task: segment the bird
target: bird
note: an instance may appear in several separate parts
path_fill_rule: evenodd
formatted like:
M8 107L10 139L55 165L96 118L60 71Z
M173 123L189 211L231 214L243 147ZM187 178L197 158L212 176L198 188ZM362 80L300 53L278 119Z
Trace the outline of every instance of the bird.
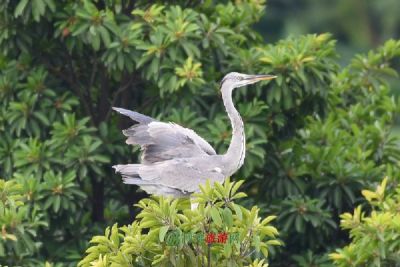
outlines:
M152 195L171 196L175 198L188 197L195 193L200 191L199 185L204 185L208 179L212 182L222 182L233 174L243 165L245 156L245 134L243 121L232 100L232 93L234 89L261 81L273 79L277 76L268 74L260 75L252 75L235 72L231 72L224 76L220 84L220 89L224 105L232 127L232 135L230 145L224 154L219 155L209 143L192 130L171 122L163 122L137 112L117 107L112 107L115 111L132 119L136 124L122 131L127 138L126 143L132 145L140 145L141 149L140 163L134 164L124 164L114 165L115 172L121 174L124 183L137 185L148 194Z

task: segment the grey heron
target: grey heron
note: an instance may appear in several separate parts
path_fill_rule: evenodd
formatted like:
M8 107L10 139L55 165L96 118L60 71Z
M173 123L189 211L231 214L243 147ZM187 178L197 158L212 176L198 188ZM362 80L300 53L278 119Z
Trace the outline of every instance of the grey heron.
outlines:
M235 173L243 164L245 156L245 135L243 122L233 103L232 96L232 91L236 88L255 83L259 81L274 79L275 75L251 75L231 72L222 79L220 88L224 105L232 126L232 135L230 144L225 154L218 155L210 144L192 130L170 122L162 122L137 112L115 107L112 108L118 112L129 117L138 123L122 132L127 137L126 144L140 145L142 150L141 163L135 164L117 165L113 166L116 172L122 174L124 184L134 184L150 194L178 197L184 197L199 191L199 185L204 184L208 178L212 182L223 182L225 178Z

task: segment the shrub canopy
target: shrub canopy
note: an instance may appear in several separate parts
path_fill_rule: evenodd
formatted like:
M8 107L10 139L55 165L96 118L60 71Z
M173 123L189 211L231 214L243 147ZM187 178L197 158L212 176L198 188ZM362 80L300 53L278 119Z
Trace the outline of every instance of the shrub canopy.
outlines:
M329 264L326 254L347 243L347 233L339 228L340 214L352 211L356 205L368 205L360 191L375 188L381 177L388 176L388 189L393 189L399 175L399 139L391 130L399 104L390 94L391 78L397 75L400 41L389 40L379 48L364 55L356 55L347 66L339 66L335 42L329 34L317 34L286 38L274 44L266 43L252 27L261 18L265 5L264 1L226 1L222 3L205 1L200 5L191 1L176 1L172 4L159 2L111 0L53 1L6 0L0 3L0 100L0 175L3 179L0 184L0 228L0 263L7 265L37 266L46 262L58 266L75 266L81 259L91 237L103 232L107 225L130 225L140 209L132 207L146 196L135 187L123 185L119 177L112 172L112 164L138 161L138 148L125 145L120 130L132 124L111 112L112 105L126 107L166 121L172 121L195 130L223 154L230 140L230 125L219 96L218 82L224 74L232 71L278 75L276 80L236 91L234 97L245 124L247 142L245 164L235 177L245 178L244 190L249 197L236 203L250 211L255 203L259 208L259 216L277 215L274 225L279 231L283 246L271 250L270 263L276 266L289 263L304 266L315 264ZM114 227L104 236L108 240L117 232L121 242L138 227ZM176 202L161 200L143 200L140 207L143 213L149 206L160 207L161 201L171 204ZM112 258L102 254L95 259L109 262ZM178 214L185 215L183 207Z

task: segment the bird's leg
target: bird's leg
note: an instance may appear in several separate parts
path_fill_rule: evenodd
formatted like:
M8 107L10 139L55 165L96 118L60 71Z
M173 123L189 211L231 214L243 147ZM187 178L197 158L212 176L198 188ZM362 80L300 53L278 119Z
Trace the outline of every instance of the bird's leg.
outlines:
M191 196L190 199L191 206L191 210L196 210L198 206L198 202L195 202L195 198Z

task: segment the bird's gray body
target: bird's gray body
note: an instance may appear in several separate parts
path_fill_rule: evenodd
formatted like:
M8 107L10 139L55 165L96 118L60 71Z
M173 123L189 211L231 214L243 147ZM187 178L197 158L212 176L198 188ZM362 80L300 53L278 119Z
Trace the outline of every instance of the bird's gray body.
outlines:
M118 165L114 166L115 170L123 175L124 182L128 184L137 184L149 194L168 195L172 195L177 197L188 195L198 190L198 185L203 183L208 179L215 181L222 182L228 173L221 171L226 169L223 165L223 160L221 155L217 155L214 149L203 139L191 130L172 123L168 123L160 122L150 118L143 120L141 119L146 117L142 114L118 108L113 108L117 111L128 116L139 123L123 131L124 135L127 136L126 144L136 144L141 146L142 151L141 160L141 164L136 164Z
M222 155L217 155L214 149L202 138L193 131L173 123L161 122L140 113L120 108L113 109L137 122L137 124L123 131L124 135L127 136L126 144L140 145L142 152L140 164L114 165L116 172L121 173L125 184L136 184L148 193L158 195L171 195L175 197L183 197L199 191L199 185L205 183L208 178L212 182L223 182L225 178L230 176L243 165L245 154L245 144L244 125L238 112L235 108L232 101L232 92L234 88L253 83L256 76L237 73L230 73L224 77L221 87L221 91L225 107L231 122L233 130L231 143L226 153ZM245 77L249 77L246 84Z

